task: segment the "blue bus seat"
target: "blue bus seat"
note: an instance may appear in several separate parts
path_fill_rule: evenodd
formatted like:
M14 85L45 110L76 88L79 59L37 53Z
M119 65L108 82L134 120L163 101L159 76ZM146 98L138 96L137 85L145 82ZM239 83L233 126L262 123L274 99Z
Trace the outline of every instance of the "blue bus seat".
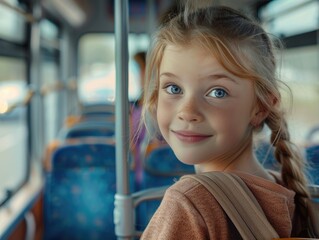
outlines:
M143 164L144 165L143 180L141 187L141 189L145 189L164 186L171 185L176 181L182 176L186 174L195 174L194 165L188 165L184 164L178 160L171 148L167 145L153 149L146 157ZM137 214L136 223L137 230L141 231L144 229L158 207L161 200L145 201L139 205L136 210Z
M192 165L187 165L179 161L172 150L168 145L164 145L152 150L149 155L146 156L143 163L144 174L143 178L142 189L154 187L158 187L167 185L171 185L178 179L182 176L186 174L191 174L195 173L194 166Z
M84 122L94 121L99 122L97 121L108 123L113 123L115 126L115 115L110 115L96 114L93 114L89 115L85 115L81 116L81 121Z
M315 184L319 185L319 144L315 144L317 145L312 145L305 147L305 153L308 165L309 165L308 170L309 176L311 181Z
M61 146L53 153L52 160L52 168L51 172L47 172L44 196L44 208L45 240L62 239L74 239L78 240L91 239L105 239L116 240L113 220L114 198L116 190L115 145L100 143L77 143Z
M101 116L114 116L115 114L115 105L111 103L97 103L93 104L88 104L82 105L81 114L83 116L92 116L92 115L96 116L100 115Z
M254 151L255 155L260 163L267 169L276 171L280 171L280 165L278 161L276 159L274 155L274 148L269 142L263 141L258 141L260 142L256 143Z
M58 138L62 140L68 139L90 137L114 137L115 131L115 123L112 123L100 121L82 121L68 128L64 128L58 135Z

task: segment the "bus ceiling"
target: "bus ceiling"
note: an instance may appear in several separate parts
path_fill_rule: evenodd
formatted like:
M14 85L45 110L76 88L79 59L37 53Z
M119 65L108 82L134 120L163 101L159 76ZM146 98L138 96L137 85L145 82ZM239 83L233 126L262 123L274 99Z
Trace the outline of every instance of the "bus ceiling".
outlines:
M51 14L60 18L66 24L73 28L78 28L87 27L94 31L114 31L114 0L66 0L62 1L58 0L43 0L41 3L44 9ZM129 10L130 32L145 32L145 22L152 22L175 2L171 0L154 1L156 0L129 0ZM261 6L266 4L272 0L207 0L219 5L223 5L238 9L249 10L253 10L253 12ZM154 8L154 4L156 5L160 4L161 5ZM183 2L187 0L175 0ZM94 30L92 27L94 24Z

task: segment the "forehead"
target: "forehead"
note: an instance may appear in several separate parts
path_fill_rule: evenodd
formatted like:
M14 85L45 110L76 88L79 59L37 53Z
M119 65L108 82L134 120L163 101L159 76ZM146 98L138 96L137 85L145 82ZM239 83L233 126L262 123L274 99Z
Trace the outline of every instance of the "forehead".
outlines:
M196 44L190 44L188 45L167 45L164 50L163 55L160 66L160 72L166 71L170 71L174 72L179 70L187 72L190 71L201 71L205 74L213 71L219 71L225 73L227 72L218 61L212 52Z

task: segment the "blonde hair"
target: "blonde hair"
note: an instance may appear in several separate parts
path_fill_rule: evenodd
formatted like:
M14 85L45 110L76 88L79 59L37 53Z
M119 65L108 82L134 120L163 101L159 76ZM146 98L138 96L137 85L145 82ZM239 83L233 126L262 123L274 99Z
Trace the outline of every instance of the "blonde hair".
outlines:
M246 16L232 9L225 7L216 7L212 6L191 11L176 10L168 14L153 37L152 45L147 57L147 64L144 89L143 118L148 129L153 128L158 129L156 122L156 112L158 93L158 86L159 70L164 50L167 45L180 45L185 46L193 44L199 45L211 52L218 60L221 65L228 71L241 78L247 79L253 82L257 101L260 107L270 113L264 121L256 130L266 124L271 129L271 142L275 148L275 157L281 165L282 179L285 185L296 193L296 204L304 218L307 214L307 201L309 194L307 187L307 181L303 172L304 160L291 142L283 110L281 106L281 97L278 84L280 82L276 75L276 61L274 53L274 44L268 35L259 24Z

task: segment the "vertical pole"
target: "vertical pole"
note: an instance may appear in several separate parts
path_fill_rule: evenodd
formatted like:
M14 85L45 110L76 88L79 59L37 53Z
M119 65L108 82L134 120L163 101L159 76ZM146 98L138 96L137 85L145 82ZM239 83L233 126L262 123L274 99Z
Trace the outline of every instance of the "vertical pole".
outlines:
M41 159L42 150L44 146L43 145L44 136L43 131L43 114L41 90L41 83L40 74L41 76L40 67L41 62L40 57L40 27L39 23L41 16L41 9L40 2L37 0L33 2L33 9L32 9L35 20L32 24L31 29L31 73L30 71L31 77L31 83L35 88L35 94L32 99L31 106L31 113L32 131L35 133L32 138L32 159Z
M117 192L123 194L129 194L128 181L128 154L129 134L128 123L129 125L128 116L128 40L127 6L127 0L115 1L115 26L116 70L116 104L115 108L116 124L116 156Z
M131 194L130 196L129 181L129 166L128 162L129 144L129 122L128 115L129 111L128 90L128 0L116 0L115 3L115 41L116 63L116 107L115 105L116 129L116 180L117 192L115 196L115 205L114 214L115 232L119 240L120 239L129 239L133 236L134 230L133 204Z

